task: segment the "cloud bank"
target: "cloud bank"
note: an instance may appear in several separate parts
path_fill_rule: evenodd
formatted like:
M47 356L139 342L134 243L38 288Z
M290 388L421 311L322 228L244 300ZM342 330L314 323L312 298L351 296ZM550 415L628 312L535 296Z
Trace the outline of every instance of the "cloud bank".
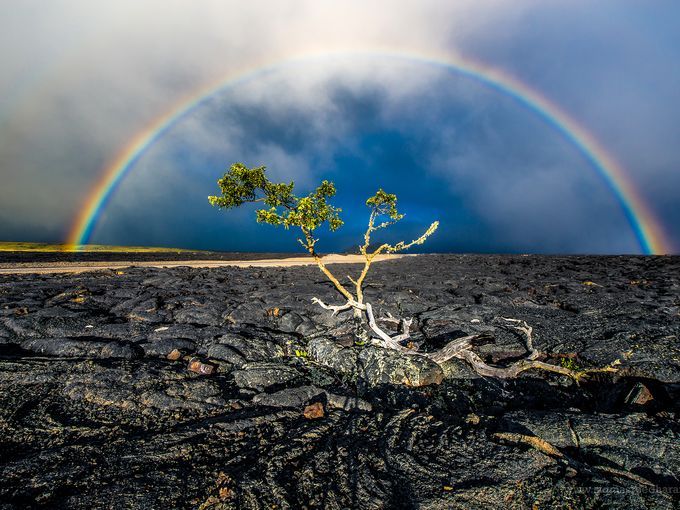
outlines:
M511 73L559 104L600 140L623 165L662 221L677 250L680 245L679 149L676 145L680 72L674 64L680 55L680 42L670 20L676 4L643 5L638 2L424 2L189 2L8 1L1 6L0 101L0 239L63 240L87 194L103 171L135 134L198 89L227 75L309 52L366 50L461 54ZM253 223L248 210L221 215L208 207L204 196L215 192L214 180L234 161L268 165L274 177L310 187L320 178L334 178L340 190L338 199L348 212L346 229L327 245L330 251L350 247L363 221L362 201L380 185L398 192L409 220L397 234L410 235L435 215L444 223L431 249L449 251L636 252L639 248L613 197L576 151L547 125L509 99L450 72L415 63L348 58L280 67L226 89L188 115L143 155L111 201L92 237L94 242L173 245L223 249L296 250L294 236L279 236Z

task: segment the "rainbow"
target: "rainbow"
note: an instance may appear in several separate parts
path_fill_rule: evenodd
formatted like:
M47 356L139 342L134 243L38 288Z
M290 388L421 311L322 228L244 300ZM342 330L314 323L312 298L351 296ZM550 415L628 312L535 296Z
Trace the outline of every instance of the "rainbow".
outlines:
M69 232L66 242L76 250L88 243L100 217L118 186L149 147L166 133L172 126L197 107L225 88L285 66L304 63L317 59L364 57L413 61L446 68L480 83L515 100L519 104L533 112L570 142L585 158L613 192L639 244L641 251L646 254L663 254L671 252L671 247L664 234L662 227L625 171L594 137L557 106L529 86L498 70L459 56L377 51L353 51L349 52L328 52L302 55L292 58L271 61L237 70L189 95L138 133L108 165L86 199Z

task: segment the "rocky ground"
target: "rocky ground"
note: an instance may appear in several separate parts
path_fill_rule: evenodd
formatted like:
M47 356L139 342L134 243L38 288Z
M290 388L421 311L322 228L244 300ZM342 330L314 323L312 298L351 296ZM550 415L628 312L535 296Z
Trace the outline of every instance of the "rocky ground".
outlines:
M427 350L437 349L453 338L487 332L490 339L475 348L486 362L503 365L523 355L523 342L500 318L520 318L534 327L535 343L546 361L579 370L612 367L618 371L596 373L579 384L562 375L528 372L511 381L479 378L461 361L454 360L441 367L420 357L405 357L373 347L354 347L349 315L334 316L309 302L314 295L329 303L342 302L316 267L248 269L135 268L68 275L0 275L0 509L43 507L86 508L622 508L677 508L680 495L679 389L680 385L680 257L579 257L430 255L377 263L365 293L379 315L414 317L414 340ZM356 272L357 266L332 265L338 276Z

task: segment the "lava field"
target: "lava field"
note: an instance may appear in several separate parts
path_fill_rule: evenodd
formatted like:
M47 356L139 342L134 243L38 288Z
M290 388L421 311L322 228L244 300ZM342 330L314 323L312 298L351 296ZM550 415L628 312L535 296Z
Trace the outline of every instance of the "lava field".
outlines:
M532 369L513 379L482 378L459 358L432 368L418 356L407 356L373 346L355 346L351 313L333 314L312 303L312 297L340 305L342 298L315 266L258 268L130 268L72 274L0 274L0 508L280 508L444 509L455 508L676 508L680 499L680 257L617 256L423 255L374 264L364 289L378 316L413 317L413 340L425 351L438 349L453 339L483 332L490 339L474 349L489 364L503 366L524 356L524 342L502 318L522 319L534 329L534 343L544 361L590 374L582 380ZM357 274L359 265L329 265L339 278Z

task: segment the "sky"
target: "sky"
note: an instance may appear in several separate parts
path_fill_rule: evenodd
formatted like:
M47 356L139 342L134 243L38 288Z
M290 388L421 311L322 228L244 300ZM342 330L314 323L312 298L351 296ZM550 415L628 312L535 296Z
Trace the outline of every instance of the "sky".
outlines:
M466 62L532 90L561 111L616 162L631 190L660 232L664 253L680 253L680 29L680 3L673 0L502 0L448 1L364 0L360 1L58 0L2 0L0 12L0 240L66 242L103 176L136 140L171 112L182 112L137 153L92 226L89 243L143 245L236 251L298 251L297 233L255 223L253 206L223 212L210 206L206 196L218 193L216 181L234 162L266 167L272 181L295 181L298 194L307 194L324 178L335 182L345 225L335 233L319 232L319 252L352 251L359 242L369 213L363 202L379 188L397 194L404 219L383 234L386 241L411 240L438 219L441 227L420 251L502 253L640 253L644 251L616 192L569 135L514 94L441 62Z

